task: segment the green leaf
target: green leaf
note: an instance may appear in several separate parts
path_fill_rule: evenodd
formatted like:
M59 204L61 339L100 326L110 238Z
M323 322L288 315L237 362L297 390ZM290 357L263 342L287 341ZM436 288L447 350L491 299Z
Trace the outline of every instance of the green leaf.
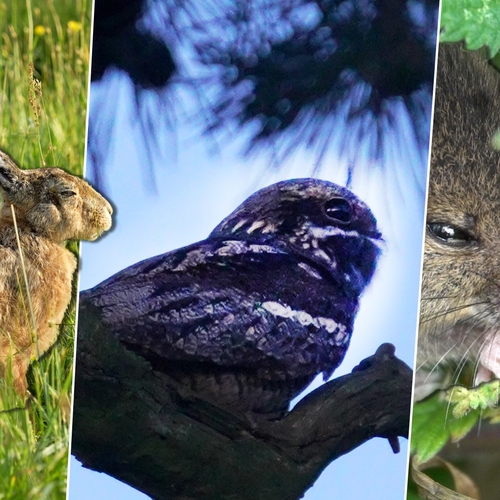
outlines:
M447 422L447 429L449 430L450 436L451 441L456 442L463 438L474 426L481 417L481 411L473 411L462 417L458 418L450 417Z
M417 454L419 461L426 462L438 453L449 440L457 441L470 431L480 417L480 411L471 410L459 418L453 415L450 407L450 403L445 397L444 392L439 392L427 399L414 405L412 422L411 441L411 452Z
M485 45L489 47L491 56L494 56L500 49L500 0L443 0L441 14L441 31L440 42L451 42L465 40L467 48L471 50L477 49Z
M449 439L449 434L446 429L446 421L447 415L446 406L442 404L443 397L440 393L414 405L412 422L411 437L411 452L417 454L420 461L424 462L436 455Z
M462 417L472 410L485 410L489 408L496 408L498 405L500 386L500 380L494 380L484 383L471 389L467 389L463 387L452 387L446 392L450 403L454 405L453 410L453 415L458 418Z

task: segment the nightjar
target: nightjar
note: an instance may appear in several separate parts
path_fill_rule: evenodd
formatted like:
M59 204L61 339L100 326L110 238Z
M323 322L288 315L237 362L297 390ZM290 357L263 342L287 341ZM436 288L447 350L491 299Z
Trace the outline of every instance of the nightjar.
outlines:
M341 362L349 345L360 295L373 277L382 239L370 209L347 189L329 182L312 179L297 179L277 183L256 192L219 224L205 240L140 262L118 273L92 289L81 293L81 304L90 303L100 309L103 323L120 342L149 360L154 369L168 374L182 390L232 411L278 414L286 410L291 399L303 390L318 373L328 378Z

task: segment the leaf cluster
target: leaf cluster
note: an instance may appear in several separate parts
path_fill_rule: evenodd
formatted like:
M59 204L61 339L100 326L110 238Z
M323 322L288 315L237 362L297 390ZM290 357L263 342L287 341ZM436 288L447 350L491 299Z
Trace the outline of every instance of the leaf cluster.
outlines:
M490 58L494 57L500 50L500 1L496 0L449 0L442 2L441 21L441 42L454 42L464 40L467 48L471 50L475 50L484 46L488 46Z

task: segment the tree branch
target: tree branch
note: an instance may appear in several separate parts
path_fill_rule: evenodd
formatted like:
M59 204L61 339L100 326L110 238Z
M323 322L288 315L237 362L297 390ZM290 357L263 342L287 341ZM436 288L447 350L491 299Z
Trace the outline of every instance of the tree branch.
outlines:
M107 473L158 500L175 498L293 500L301 497L330 462L374 437L388 437L393 445L397 436L407 437L412 383L412 372L408 366L394 356L394 347L384 343L374 355L363 361L352 373L328 382L308 395L290 412L280 420L268 421L231 414L204 401L179 395L168 375L154 371L144 359L123 347L101 324L99 310L83 301L80 306L72 451L85 467Z

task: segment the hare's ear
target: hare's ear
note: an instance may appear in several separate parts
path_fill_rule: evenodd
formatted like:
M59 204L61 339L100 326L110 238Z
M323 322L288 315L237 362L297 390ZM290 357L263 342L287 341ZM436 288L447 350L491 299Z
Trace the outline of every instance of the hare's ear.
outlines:
M6 193L16 190L16 186L18 186L22 181L22 172L8 156L0 150L0 186Z

